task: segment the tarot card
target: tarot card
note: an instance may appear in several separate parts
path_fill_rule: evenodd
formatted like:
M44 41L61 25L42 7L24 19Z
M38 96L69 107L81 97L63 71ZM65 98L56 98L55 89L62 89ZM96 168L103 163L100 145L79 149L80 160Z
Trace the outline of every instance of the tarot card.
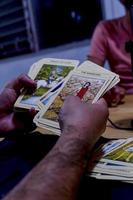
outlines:
M119 79L119 75L109 70L104 68L101 66L97 65L97 64L90 61L86 61L84 62L80 65L78 66L77 70L83 71L81 70L88 71L92 71L93 72L94 71L99 73L100 72L102 74L113 75L113 76L118 78L116 79Z
M92 170L87 170L90 172L100 173L104 173L105 175L105 173L109 175L113 175L127 177L131 177L129 178L133 177L133 169L131 167L112 164L111 163L107 163L97 162L99 163L95 165Z
M106 143L105 142L101 142L97 147L96 146L92 153L89 159L88 166L88 170L91 171L94 167L99 165L99 164L104 166L108 165L108 162L103 161L102 158L104 158L104 156L105 156L109 153L121 146L127 142L128 141L124 139L121 139L117 140L111 140ZM118 166L120 167L120 165L117 165ZM114 165L116 166L116 164Z
M53 127L49 125L45 125L39 122L37 124L39 125L37 126L43 129L43 134L49 134L50 131L50 134L56 135L60 136L61 135L61 131L57 128L53 128Z
M122 181L126 182L131 181L132 184L133 178L128 178L119 176L109 175L102 173L94 173L96 172L89 174L87 175L89 176L97 179L110 180Z
M48 134L53 135L55 135L60 136L60 132L58 130L57 132L55 128L53 129L54 128L40 123L38 121L37 123L37 127L39 128L39 132L40 132L45 135L50 135Z
M108 78L108 82L106 84L104 89L103 87L103 93L100 95L102 96L110 89L119 82L118 75L115 75L117 74L111 72L108 70L104 70L104 68L93 63L88 61L85 61L84 63L80 65L77 69L77 71L79 70L82 74L82 72L85 73L85 72L91 74L99 75L100 73L102 76L106 76Z
M127 143L122 145L119 147L115 149L111 152L110 152L102 158L102 161L107 162L109 162L113 164L114 163L121 165L127 166L129 167L133 167L133 138L129 138Z
M66 78L66 77L72 69L73 70L78 65L79 61L75 60L54 59L51 58L47 59L43 59L39 61L36 63L35 64L29 72L33 79L37 81L37 88L35 92L31 95L26 93L26 91L19 97L14 106L16 108L23 108L30 109L31 107L35 107L38 111L38 107L36 103L42 95L43 95L57 85Z
M130 139L116 140L118 141L118 145L116 142L114 144L112 143L114 147L109 150L111 151L106 150L106 146L105 148L101 147L100 148L95 150L90 159L88 165L88 170L91 171L101 170L97 172L104 172L108 170L108 175L110 171L110 174L115 173L115 171L118 171L119 174L122 173L121 176L127 175L131 176L133 171L132 165L126 164L125 163L122 159L122 162L119 157L119 161L115 159L110 158L109 160L108 155L115 155L114 158L117 153L118 158L119 151L124 150L122 149L128 146L128 147L130 146L131 147L133 143L133 138L128 138ZM123 157L126 155L122 154ZM103 148L103 152L102 150ZM108 148L108 145L107 146Z
M111 175L119 177L117 176L119 176L130 179L131 177L133 180L133 171L129 171L128 167L126 170L123 166L123 169L122 167L118 169L114 169L113 167L111 168L106 167L108 166L104 167L101 166L101 169L99 165L99 167L95 167L93 170L93 172L97 173L101 173L102 174L103 173L107 175Z
M54 127L59 128L58 119L58 117L59 111L65 99L68 95L79 96L79 98L83 101L88 103L91 102L96 102L99 97L105 84L108 82L108 79L104 77L100 76L95 76L91 74L77 73L77 71L71 73L66 81L61 88L54 100L52 100L42 114L39 120L41 122L48 125L49 124L53 126Z
M52 100L58 92L60 89L63 83L63 81L61 82L56 86L42 96L37 103L38 107L42 110L46 107L48 106L46 105L50 104L48 103L52 101Z
M36 63L34 63L30 68L28 74L28 76L32 78L34 73L35 73L36 67Z
M111 83L109 87L108 86L107 91L113 87L120 81L119 76L119 75L115 73L100 66L90 61L86 61L84 62L80 65L79 66L77 69L80 70L92 71L92 72L96 71L95 72L104 74L109 76L113 76L115 78L113 78Z
M43 134L47 134L60 135L60 131L59 130L55 130L57 129L50 126L51 125L46 125L40 122L39 119L42 112L42 110L40 110L36 115L33 120L33 121L36 125L38 127L42 129L43 131L40 132Z

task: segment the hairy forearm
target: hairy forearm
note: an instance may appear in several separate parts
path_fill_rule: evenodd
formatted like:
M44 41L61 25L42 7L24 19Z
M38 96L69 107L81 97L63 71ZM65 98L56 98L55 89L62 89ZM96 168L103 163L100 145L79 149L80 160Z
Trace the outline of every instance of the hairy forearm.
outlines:
M81 178L85 170L86 165L86 161L85 156L86 156L85 143L81 139L70 137L64 137L64 136L59 139L57 143L50 153L38 164L38 166L33 169L26 178L24 178L22 182L4 199L7 200L19 200L23 199L28 200L32 199L33 200L51 200L55 199L62 200L72 200L76 199L77 192L79 187Z

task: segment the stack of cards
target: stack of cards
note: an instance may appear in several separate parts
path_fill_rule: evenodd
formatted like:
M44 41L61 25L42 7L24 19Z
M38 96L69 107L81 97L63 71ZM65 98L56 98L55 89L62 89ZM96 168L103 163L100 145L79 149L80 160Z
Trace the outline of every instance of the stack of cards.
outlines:
M54 134L60 135L61 132L58 121L58 117L59 111L65 99L68 95L72 95L77 96L83 101L89 103L90 101L94 103L109 90L116 85L119 81L119 77L118 75L95 64L89 61L86 61L79 66L79 61L75 60L51 59L44 59L39 61L32 66L29 72L29 76L33 79L37 81L37 89L34 94L30 95L26 94L26 91L20 96L15 104L15 110L20 111L34 107L38 110L38 112L34 119L34 121L38 127L51 131L53 135Z
M128 138L130 139L124 139L112 140L106 143L101 143L93 152L88 164L88 172L87 174L92 177L94 177L98 179L113 180L117 180L126 182L133 183L133 138Z

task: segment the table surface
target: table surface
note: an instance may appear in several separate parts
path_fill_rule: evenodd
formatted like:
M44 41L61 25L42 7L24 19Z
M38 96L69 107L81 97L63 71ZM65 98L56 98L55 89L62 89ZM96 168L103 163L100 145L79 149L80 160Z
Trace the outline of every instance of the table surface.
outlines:
M127 127L133 118L133 95L127 95L124 99L124 103L116 107L110 108L109 111L109 117L112 122L118 125L122 125L123 127ZM107 125L107 127L103 136L107 138L124 138L133 137L133 130L122 130L115 128L108 122Z

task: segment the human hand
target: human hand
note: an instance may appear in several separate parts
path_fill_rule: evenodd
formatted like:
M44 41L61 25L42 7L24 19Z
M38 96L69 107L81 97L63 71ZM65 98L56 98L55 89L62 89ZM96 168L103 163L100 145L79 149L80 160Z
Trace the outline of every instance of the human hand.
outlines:
M121 104L126 92L124 88L117 86L114 87L103 96L107 103L109 107L118 106L116 105Z
M14 131L18 131L31 130L29 129L33 127L33 118L35 114L35 110L33 109L30 110L24 113L25 114L21 113L22 114L14 113L13 110L14 104L20 94L22 89L24 88L30 91L30 92L34 91L36 87L36 83L26 75L22 75L17 78L9 83L4 89L2 93L0 95L0 136L5 136L9 133Z
M70 137L72 140L72 138L79 139L83 144L87 145L87 149L91 149L97 140L103 132L104 132L108 115L108 110L107 105L104 99L100 99L98 102L93 104L89 103L89 104L82 102L81 101L78 97L70 96L65 100L65 101L60 111L59 117L59 121L61 129L66 138ZM65 136L65 132L67 133Z
M108 114L108 111L106 103L103 99L94 104L87 104L82 102L78 97L74 97L70 96L66 100L61 110L60 115L60 121L61 127L63 132L52 149L31 173L19 184L15 190L10 193L5 200L9 200L20 199L18 200L27 199L46 199L71 200L78 199L78 193L82 178L85 172L86 172L87 162L86 156L88 156L88 151L94 144L97 139L104 129ZM24 191L26 191L24 195Z

